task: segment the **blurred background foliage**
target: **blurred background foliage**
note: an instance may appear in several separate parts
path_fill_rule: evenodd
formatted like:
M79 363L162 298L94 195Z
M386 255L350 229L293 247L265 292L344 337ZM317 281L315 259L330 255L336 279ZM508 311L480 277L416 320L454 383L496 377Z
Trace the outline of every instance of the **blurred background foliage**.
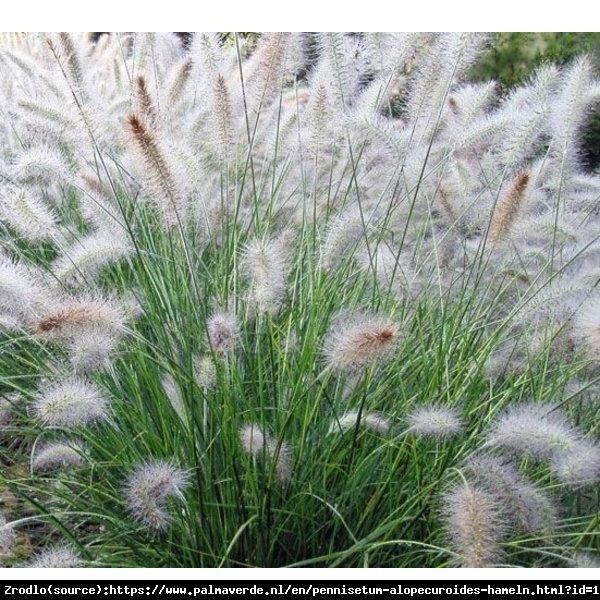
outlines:
M536 67L546 62L554 62L558 64L565 64L581 53L588 53L593 56L596 63L600 63L600 33L592 32L577 33L571 32L545 32L541 33L523 32L493 33L491 45L471 72L471 76L475 80L495 79L504 90L517 85L527 78Z
M546 62L561 64L567 63L580 54L587 53L591 56L600 75L600 32L511 32L493 34L491 45L471 71L471 78L475 81L496 80L503 92L527 79L535 68ZM582 135L581 158L584 168L591 170L600 168L600 106L590 114Z

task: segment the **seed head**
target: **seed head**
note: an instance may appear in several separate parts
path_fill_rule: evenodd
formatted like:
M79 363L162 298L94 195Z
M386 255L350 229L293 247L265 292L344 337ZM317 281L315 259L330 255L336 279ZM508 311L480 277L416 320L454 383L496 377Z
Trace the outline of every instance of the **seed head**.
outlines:
M572 327L575 339L583 345L589 359L596 363L600 363L600 295L587 301L574 316Z
M45 549L40 553L34 556L25 566L29 568L77 568L83 566L83 559L75 552L71 546L66 545L64 546L57 546Z
M33 411L36 416L44 425L60 427L74 427L86 425L105 417L106 413L107 401L101 390L94 385L77 376L73 376L59 382L53 382L43 387L38 394L33 406Z
M206 393L214 389L216 382L216 376L217 376L215 364L212 357L207 355L208 356L202 356L194 361L194 378L199 388Z
M464 467L464 471L469 481L484 490L494 498L502 512L505 520L513 524L520 531L527 533L542 531L551 531L554 527L556 516L556 510L550 498L540 490L523 478L513 465L498 457L482 455L471 458Z
M284 441L280 442L274 439L256 424L246 424L241 427L239 431L240 441L245 452L256 459L266 457L275 461L275 473L279 481L284 482L288 480L291 474L291 454L289 444Z
M44 186L50 186L57 181L71 182L71 173L63 155L59 151L40 144L32 144L30 148L21 152L20 153L14 165L14 173L17 181L23 184L34 187L37 185Z
M255 456L260 456L264 453L266 445L269 440L261 428L255 424L246 424L241 427L239 431L240 440L243 448L246 453Z
M448 437L461 433L462 427L457 411L441 406L433 406L431 407L416 407L408 416L408 421L410 430L425 437L441 438Z
M465 484L460 484L448 492L443 498L443 511L442 515L445 521L445 529L449 545L456 554L458 566L468 568L491 567L500 554L498 544L505 532L505 527L498 505L490 495L478 488Z
M488 238L493 243L501 241L508 233L520 210L523 196L529 181L529 175L526 171L517 176L510 186L506 194L498 203L491 219Z
M389 421L378 412L362 413L360 425L366 428L381 434L385 434L389 428ZM359 411L350 411L345 413L338 419L333 420L329 429L329 434L338 432L343 433L356 427L359 416Z
M320 264L322 269L326 271L332 271L345 258L354 254L360 241L364 239L366 234L365 217L359 209L353 210L352 209L343 212L332 219L327 230L326 236L320 248Z
M4 552L8 551L16 539L16 535L11 525L7 521L5 517L0 513L0 551Z
M141 115L145 118L148 125L151 129L155 129L158 122L158 117L154 101L148 89L146 79L143 75L139 75L135 78L134 95L134 105Z
M247 295L248 306L256 313L265 313L275 314L279 311L286 293L286 281L289 258L289 249L285 237L274 240L253 240L246 245L243 251L240 263L243 273L249 284Z
M291 474L291 451L288 443L284 441L278 444L275 440L268 440L268 450L270 455L275 462L275 474L278 480L283 483L287 482L290 478Z
M108 369L110 366L112 357L119 342L118 336L109 331L105 332L99 330L91 332L87 335L74 337L70 342L68 346L68 353L70 361L76 373L84 373Z
M233 314L229 312L220 311L212 314L207 321L207 325L208 335L211 347L214 352L220 354L225 354L234 350L239 333L237 320Z
M20 318L7 314L0 313L0 330L5 330L9 332L15 332L21 330L23 326L23 324Z
M35 305L36 301L42 292L29 272L21 265L4 258L1 254L0 257L0 313L7 312L10 316L17 317L21 317L27 315Z
M55 260L53 264L53 271L57 278L63 283L70 286L79 286L95 279L103 268L129 256L133 250L131 245L121 231L110 231L100 230L78 240L70 247L66 249L64 254Z
M578 486L595 483L600 479L600 446L588 440L578 440L571 449L562 451L557 451L552 458L550 465L552 470L556 476L564 485L571 486Z
M226 160L230 153L234 145L234 138L232 125L234 120L232 116L230 95L225 78L219 73L216 78L213 85L212 104L213 108L212 113L214 117L211 121L215 124L213 128L217 151L221 160Z
M398 340L398 325L391 320L378 315L368 315L360 313L355 313L348 316L339 316L334 320L334 324L325 338L323 346L323 355L328 366L336 372L355 371L373 362L383 360L394 348Z
M109 332L117 336L124 333L126 316L123 308L114 302L104 299L84 299L82 300L69 300L65 302L56 310L48 312L40 317L37 322L37 330L39 334L65 339L71 339L78 336L86 336L100 331L105 334Z
M513 452L529 454L535 458L542 459L550 458L557 452L568 452L574 448L578 438L577 434L570 426L564 414L548 404L528 404L520 406L515 406L510 408L496 420L488 440L488 445L501 447Z
M186 473L169 462L162 460L155 460L139 465L134 472L128 479L125 491L125 495L129 510L134 518L143 525L156 532L164 531L167 527L169 518L166 506L167 497L173 497L184 500L183 491L187 484L188 477Z
M592 554L591 552L581 551L576 551L570 561L571 565L575 568L600 569L600 556L597 554Z
M72 441L57 441L48 443L44 445L36 451L32 461L32 468L34 472L44 472L56 469L64 469L73 466L83 465L84 461L83 457L85 450L84 446L80 442Z
M15 406L19 400L19 395L11 395L4 397L0 397L0 431L12 421L14 416L14 410Z
M5 220L28 241L35 243L42 241L51 241L58 237L58 229L56 225L56 217L43 200L34 194L31 188L14 188L8 187L4 193L0 193L0 210L3 220Z
M131 136L137 160L137 167L146 185L147 190L162 214L164 226L169 227L185 221L188 207L185 201L185 194L171 159L172 155L162 146L161 139L140 114L130 114L127 118L127 127Z
M184 399L179 388L176 383L175 380L171 374L167 374L162 379L161 383L164 390L170 403L182 422L185 422L186 417L186 413Z

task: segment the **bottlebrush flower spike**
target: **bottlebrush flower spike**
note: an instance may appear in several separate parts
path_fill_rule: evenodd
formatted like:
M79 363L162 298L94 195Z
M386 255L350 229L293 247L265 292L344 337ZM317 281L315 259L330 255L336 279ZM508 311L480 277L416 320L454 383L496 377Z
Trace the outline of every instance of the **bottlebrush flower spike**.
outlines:
M72 376L62 381L49 383L41 388L33 404L33 412L42 424L55 427L74 427L86 425L105 417L108 402L102 391L94 385L77 376Z
M207 321L207 328L210 345L213 351L218 354L225 354L235 349L239 332L239 327L234 314L224 311L219 311L212 314Z
M324 240L320 249L320 264L324 271L331 271L345 258L349 255L352 256L356 250L360 241L366 239L366 231L368 227L365 216L357 209L350 209L343 212L332 219L330 223Z
M286 280L288 268L288 250L283 239L271 240L264 240L255 239L246 245L243 251L241 259L241 268L249 283L249 288L247 294L247 301L250 308L253 312L275 314L280 308L286 293Z
M495 243L501 241L507 234L512 224L519 213L523 196L529 181L529 175L526 171L516 177L506 194L498 203L491 218L489 230L488 238L491 243Z
M334 320L334 324L325 338L323 345L323 355L327 366L335 372L354 371L377 361L385 359L393 350L398 342L399 328L397 324L388 318L378 315L371 315L357 312L352 314L338 315Z
M44 292L43 288L36 280L32 273L22 265L12 261L4 257L0 253L0 313L5 312L15 317L20 318L28 316L33 312L35 308L43 302Z
M103 268L129 256L133 252L133 248L122 232L101 230L75 242L72 246L66 249L63 255L56 260L53 265L53 271L59 280L69 286L79 286L94 280Z
M525 453L539 459L551 458L556 452L570 452L575 448L578 440L578 435L570 426L564 414L551 405L542 403L513 406L497 418L488 439L487 445L500 447L514 452Z
M217 375L215 363L212 356L206 355L207 356L202 356L195 359L193 368L194 378L199 388L205 393L213 390L216 384Z
M366 429L369 429L383 435L388 431L390 426L389 421L378 412L366 412L361 415L360 425ZM343 433L356 427L359 416L359 411L350 411L345 413L338 419L334 419L331 424L328 433Z
M16 540L16 535L11 525L1 513L0 516L0 552L7 552Z
M527 533L542 531L553 531L557 515L557 511L551 500L544 492L525 480L512 464L498 457L482 455L473 457L465 464L464 469L467 479L490 494L496 501L503 514L506 521L515 525L518 530Z
M239 431L239 436L242 447L245 453L256 459L266 456L275 461L275 472L277 479L281 482L285 482L289 479L291 474L290 455L290 448L288 443L284 441L280 442L276 441L260 427L256 424L244 424Z
M60 32L47 38L47 43L51 52L59 63L63 73L71 87L73 93L77 95L79 101L83 100L82 95L84 87L84 72L79 54L79 49L71 34L67 32Z
M289 444L283 440L280 444L274 440L268 440L268 446L269 454L275 462L275 473L277 480L283 483L287 482L291 476L291 453Z
M442 513L446 534L450 547L456 554L456 561L460 567L469 568L479 568L492 566L500 554L498 544L502 539L507 529L502 519L500 508L491 496L482 490L464 483L455 487L445 494L442 503Z
M600 446L596 443L586 440L579 440L568 450L556 452L551 461L550 466L555 475L564 485L571 486L581 486L596 483L600 480Z
M234 144L232 111L229 93L225 79L221 74L218 74L213 85L213 105L215 145L220 158L224 160L229 157Z
M570 561L571 565L575 568L596 569L600 569L600 557L595 553L583 551L576 551Z
M83 457L85 449L81 442L73 441L54 441L46 444L35 450L32 460L32 470L35 472L44 472L59 469L64 469L73 466L83 465L84 461Z
M295 35L283 32L274 32L262 37L256 50L244 66L247 91L247 101L249 106L250 114L259 113L261 104L272 99L281 89L285 66L290 50L294 48Z
M83 566L83 560L74 550L71 546L65 545L63 546L57 546L45 549L40 553L36 555L23 566L29 568L77 568Z
M80 374L108 369L119 342L119 337L110 331L104 332L99 330L90 332L86 335L76 336L69 343L67 348L69 359L75 373Z
M170 403L180 419L185 423L186 417L186 412L184 399L179 388L176 383L174 378L171 374L167 374L162 378L161 384Z
M34 243L45 241L53 241L59 238L59 230L57 226L57 217L42 199L33 191L25 187L19 188L9 186L0 191L0 219L6 222L28 240Z
M162 460L153 460L139 465L128 479L125 491L125 496L130 513L139 522L153 531L160 532L167 528L169 518L166 506L167 498L172 497L184 500L183 492L188 482L188 477L186 473L168 461Z
M600 295L586 301L573 318L572 329L575 340L582 344L588 357L596 364L600 364Z
M184 56L180 61L176 69L173 70L167 84L167 99L170 105L176 105L182 96L190 79L193 63L191 56Z
M14 417L15 408L19 400L19 396L15 394L16 395L9 395L5 397L0 397L0 433L3 428L10 424Z
M167 154L161 146L155 133L148 125L142 117L136 114L130 114L127 119L127 126L136 151L140 173L156 205L162 214L165 226L169 227L185 223L187 207L184 201L184 196L174 169L167 158Z
M240 428L239 433L240 441L245 452L253 456L260 456L264 453L269 440L261 428L255 424L246 424Z
M50 186L58 181L66 183L71 183L73 179L73 175L62 154L55 150L38 144L21 152L18 157L17 161L13 167L14 176L17 181L28 186Z
M118 337L124 334L126 317L123 307L113 300L100 298L83 298L79 300L71 299L61 302L57 302L58 306L55 310L42 314L35 323L37 334L66 339L70 339L98 332L110 333Z
M407 420L409 424L410 430L424 437L443 438L458 434L462 431L462 425L458 413L452 409L440 406L434 406L430 407L417 407L409 413Z
M569 66L561 72L561 87L553 92L552 113L548 123L552 127L553 141L549 149L566 163L562 168L573 168L577 162L576 153L576 147L580 130L585 121L591 105L598 102L600 94L600 89L594 79L594 65L587 54L582 54L573 60Z
M151 96L147 86L146 79L143 75L139 75L135 78L134 97L135 110L143 116L150 128L155 129L158 123L158 117L154 101Z

